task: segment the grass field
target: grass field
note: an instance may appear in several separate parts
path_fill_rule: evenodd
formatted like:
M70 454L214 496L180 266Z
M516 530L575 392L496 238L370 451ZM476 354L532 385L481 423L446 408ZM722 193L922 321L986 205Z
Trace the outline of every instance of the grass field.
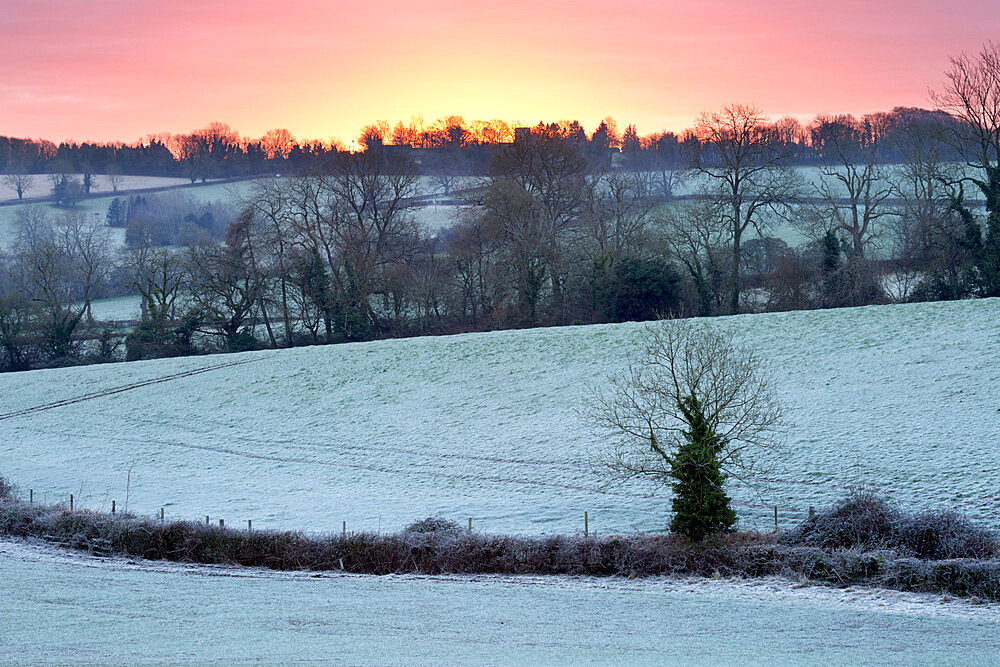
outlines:
M49 501L76 494L78 504L100 508L125 501L127 472L131 509L181 518L224 517L229 523L252 519L255 526L334 531L344 521L353 530L396 529L417 518L438 513L491 532L536 533L581 531L584 510L598 533L661 530L667 522L668 496L637 485L602 492L589 464L604 438L581 423L577 411L586 404L587 388L623 366L627 349L641 333L641 323L498 332L48 370L0 376L0 411L4 437L0 443L0 470ZM877 487L910 508L949 506L993 527L1000 526L1000 425L1000 342L997 335L1000 299L742 316L707 320L707 327L736 326L773 363L775 383L790 420L784 453L768 461L773 469L759 494L734 489L743 527L768 527L776 504L783 526L800 521L809 506L833 502L857 484Z

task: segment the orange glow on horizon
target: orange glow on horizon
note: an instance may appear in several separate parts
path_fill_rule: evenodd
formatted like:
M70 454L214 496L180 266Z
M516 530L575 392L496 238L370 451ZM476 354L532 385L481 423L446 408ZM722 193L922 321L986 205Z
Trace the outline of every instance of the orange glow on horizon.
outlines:
M277 9L270 3L178 0L152 9L124 0L111 0L82 12L67 0L23 3L3 17L5 75L0 85L0 134L63 140L133 141L153 132L187 132L218 120L253 138L273 128L287 128L299 139L339 137L348 147L363 125L382 118L393 123L421 114L428 125L444 115L462 115L466 120L551 121L576 118L590 131L608 114L623 128L632 122L642 134L691 127L699 112L736 102L756 104L773 117L792 115L806 121L819 113L861 113L901 106L929 106L928 89L940 85L948 56L975 50L1000 31L1000 11L984 0L957 0L945 7L931 1L829 2L707 0L699 4L623 0L612 9L595 1L537 4L516 0L503 8L430 0L419 7L396 1L357 5L316 0L287 0Z

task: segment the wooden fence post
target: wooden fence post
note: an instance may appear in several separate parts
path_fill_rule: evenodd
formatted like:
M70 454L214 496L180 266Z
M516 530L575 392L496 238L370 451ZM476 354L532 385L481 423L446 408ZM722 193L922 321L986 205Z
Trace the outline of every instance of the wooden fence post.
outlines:
M342 534L345 538L346 536L346 521L343 521L342 524Z
M113 500L112 501L111 513L114 514L116 513L116 502L117 501Z
M73 494L70 494L70 511L72 512L74 509L74 498Z
M32 504L33 506L33 489L29 489L29 504Z
M225 526L224 519L219 518L219 524L220 528L224 528Z
M469 517L468 520L468 531L471 532L472 530L472 517Z
M584 530L585 537L589 535L589 520L588 513L586 510L584 513L584 522L585 532Z
M778 530L778 509L776 505L774 507L774 529L776 533Z
M162 508L161 506L160 518L161 522L164 522L165 515L163 506Z
M206 514L206 518L205 522L207 526L210 523L208 514L207 516Z
M250 520L248 520L248 531L252 531L252 521Z

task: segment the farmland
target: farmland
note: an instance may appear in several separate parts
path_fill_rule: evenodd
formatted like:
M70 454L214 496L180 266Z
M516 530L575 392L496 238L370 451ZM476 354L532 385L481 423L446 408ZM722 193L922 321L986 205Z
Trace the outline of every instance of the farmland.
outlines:
M231 524L249 519L259 526L314 530L395 530L414 519L437 513L460 521L472 517L477 530L532 534L581 531L584 510L599 533L663 530L666 522L667 493L639 486L603 490L589 463L604 439L579 418L590 387L620 369L643 324L623 324L482 333L37 371L0 375L0 414L4 414L0 466L13 480L51 502L75 494L81 505L104 509L129 495L131 510L176 518L223 517ZM1000 453L985 444L1000 440L997 397L1000 299L713 318L703 325L736 327L772 363L776 388L789 413L784 452L770 460L771 474L758 480L759 492L733 487L742 528L768 528L776 505L783 526L800 521L809 506L829 503L856 486L875 486L909 508L947 505L993 527L1000 525Z

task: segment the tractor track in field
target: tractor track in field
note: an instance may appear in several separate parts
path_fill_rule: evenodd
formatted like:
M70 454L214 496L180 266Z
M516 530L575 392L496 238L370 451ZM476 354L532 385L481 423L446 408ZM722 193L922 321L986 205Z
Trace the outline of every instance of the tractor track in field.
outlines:
M81 395L14 411L0 415L0 421L53 409L86 401L118 394L137 389L178 379L194 376L212 371L252 363L260 358L254 358L201 367L156 378L127 384L96 392Z

